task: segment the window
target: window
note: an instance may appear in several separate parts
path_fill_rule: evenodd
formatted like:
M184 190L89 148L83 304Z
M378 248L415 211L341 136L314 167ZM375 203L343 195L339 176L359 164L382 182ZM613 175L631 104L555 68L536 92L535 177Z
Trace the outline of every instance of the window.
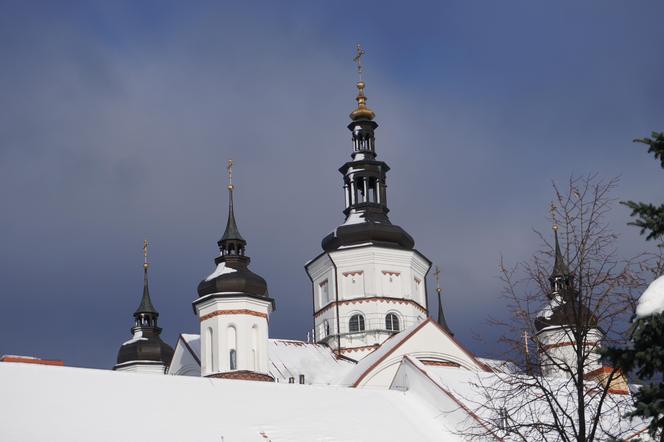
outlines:
M295 382L295 381L294 377L289 377L289 384L294 384Z
M360 332L365 330L365 323L364 318L361 314L356 314L352 316L351 317L349 321L349 330L351 333L354 332Z
M330 333L330 326L328 321L326 320L324 323L324 330L325 336L328 336Z
M229 370L237 370L237 356L236 352L237 344L237 336L235 327L231 326L228 329L228 339L229 361Z
M236 351L235 349L231 349L229 353L229 360L230 370L236 370L237 365L236 356Z
M305 382L305 375L301 374L299 376L299 382L300 384L304 384Z
M216 365L214 355L214 340L213 329L209 326L206 331L207 336L206 337L206 355L205 360L208 372L216 372Z
M251 364L252 370L257 371L258 369L258 330L257 325L253 324L251 331L252 339L251 360Z
M390 313L386 315L385 320L385 326L386 330L393 331L399 331L400 329L399 319L397 315L393 313Z
M329 296L329 287L328 280L325 280L319 284L319 291L321 307L322 306L326 304L330 301Z

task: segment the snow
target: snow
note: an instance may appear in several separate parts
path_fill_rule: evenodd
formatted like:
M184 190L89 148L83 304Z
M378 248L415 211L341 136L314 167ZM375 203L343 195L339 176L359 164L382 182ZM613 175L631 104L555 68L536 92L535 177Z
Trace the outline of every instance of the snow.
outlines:
M653 281L644 292L639 299L636 310L637 317L642 318L664 312L664 274Z
M355 364L343 359L337 359L332 350L325 345L309 343L303 341L279 339L268 339L269 374L273 376L277 382L288 382L292 376L297 384L301 374L305 376L305 383L315 385L337 385L341 377L345 375L353 368ZM201 360L200 348L200 336L193 334L181 334L181 337L195 354L197 360Z
M353 212L348 215L348 216L346 220L344 221L343 225L347 225L356 224L367 222L366 221L364 217L365 214L360 212Z
M543 318L549 320L553 315L554 309L561 305L562 300L560 296L556 295L550 301L537 315L538 318Z
M206 277L205 281L209 281L223 274L226 274L236 272L236 270L230 267L227 267L224 262L220 262L217 266L214 272L210 274L210 275Z
M434 420L431 413L423 413L423 405L416 399L397 391L314 386L147 374L141 375L103 370L4 363L0 365L0 387L4 403L12 405L3 407L0 440L37 442L47 440L77 442L93 440L101 442L158 440L164 442L196 441L297 442L326 441L426 441L456 440L455 436ZM136 403L144 403L137 412Z
M140 330L136 330L136 331L132 338L122 344L122 346L123 346L144 340L148 339L142 336L142 331Z
M402 331L386 340L380 347L359 361L355 367L345 376L341 379L341 385L345 385L349 386L354 384L364 373L386 354L399 345L410 336L415 329L421 325L421 323L416 323L406 328Z
M268 352L270 361L269 372L279 382L287 382L290 377L294 378L296 383L299 382L299 375L305 375L305 384L320 385L337 385L340 378L351 370L356 364L344 359L337 358L331 349L324 345L292 340L270 339L268 343Z
M553 417L549 408L539 389L525 386L532 383L530 376L515 374L480 372L471 372L459 368L423 365L412 357L409 361L428 374L429 378L481 420L486 422L495 420L497 408L504 408L512 418L525 423L533 422L533 416L538 416L536 420L546 423L552 423ZM606 397L601 419L600 431L606 431L599 440L606 440L608 434L632 434L644 428L645 424L641 419L630 420L621 417L631 409L631 396L611 394ZM547 378L543 383L548 386L548 390L556 393L556 399L566 409L573 410L576 406L575 390L567 380L559 378ZM601 395L599 389L596 395L590 395L585 398L589 409L594 409ZM545 440L559 440L551 433L547 433ZM516 395L509 393L517 391L515 385L522 385L520 393ZM505 435L504 441L522 440ZM565 426L571 430L572 421L566 419ZM486 396L488 392L494 396L489 400ZM516 381L519 377L523 377L523 382ZM468 425L463 433L468 431ZM576 413L569 413L571 417ZM473 431L479 431L476 427Z

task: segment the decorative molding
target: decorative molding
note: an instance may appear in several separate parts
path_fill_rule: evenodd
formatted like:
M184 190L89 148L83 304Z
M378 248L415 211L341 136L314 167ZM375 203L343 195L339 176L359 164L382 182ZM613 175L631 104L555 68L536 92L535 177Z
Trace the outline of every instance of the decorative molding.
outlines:
M395 276L400 276L401 272L395 271L387 271L383 270L382 272L384 275Z
M268 318L267 314L246 309L232 309L230 310L218 310L200 317L200 322L210 319L217 316L226 315L249 315L264 318L267 320Z
M365 272L361 271L346 271L348 272L344 272L341 274L345 277L352 276L358 276L363 274Z
M559 342L561 343L548 344L544 344L540 345L541 350L545 350L544 351L555 348L570 346L576 345L576 343L572 342ZM599 345L599 342L588 342L583 346L586 347L594 347Z
M274 382L274 378L270 375L246 370L239 370L233 371L220 373L216 373L205 376L205 377L210 378L231 379L238 380L260 381L267 382Z
M421 360L420 362L425 365L430 366L440 366L451 367L455 367L457 368L462 366L458 363L447 361L425 360Z
M379 347L379 344L371 344L373 345L364 346L349 348L344 348L340 349L341 354L342 353L350 353L359 351L363 351L369 349L375 349Z
M427 310L418 303L412 300L408 299L375 296L374 296L372 297L360 298L338 301L332 301L321 309L314 313L314 317L317 318L321 314L330 308L331 308L337 304L342 305L360 304L370 302L378 302L391 304L412 305L421 311L422 313L427 314Z

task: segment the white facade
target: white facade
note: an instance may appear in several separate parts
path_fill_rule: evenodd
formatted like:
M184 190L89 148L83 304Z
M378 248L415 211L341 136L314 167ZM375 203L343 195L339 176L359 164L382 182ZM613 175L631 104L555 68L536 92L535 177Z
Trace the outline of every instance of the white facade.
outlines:
M539 356L543 376L569 376L570 373L576 373L576 347L571 327L549 327L540 331L537 335L540 347ZM602 367L600 359L599 350L604 334L598 329L594 328L587 332L584 352L588 353L588 357L584 365L586 374Z
M361 359L395 333L411 325L421 322L427 317L426 276L431 264L425 257L415 250L404 250L366 245L345 248L322 254L305 266L313 285L315 337L316 342L325 343L335 350L340 347L343 354L354 359Z
M201 350L201 376L207 376L213 374L241 370L246 370L264 374L268 374L268 356L267 351L269 314L272 310L271 299L259 299L239 294L235 297L230 294L223 294L222 297L212 294L199 299L194 303L200 322Z
M127 363L115 365L114 368L115 371L120 371L136 373L153 374L165 374L167 367L163 364L152 361L132 361Z

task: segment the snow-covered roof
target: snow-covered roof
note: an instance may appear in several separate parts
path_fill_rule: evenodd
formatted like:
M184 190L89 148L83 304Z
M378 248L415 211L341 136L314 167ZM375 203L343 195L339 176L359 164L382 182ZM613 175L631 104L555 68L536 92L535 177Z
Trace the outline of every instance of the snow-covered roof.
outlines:
M338 358L330 348L324 345L295 340L275 339L268 339L269 374L279 382L288 382L291 377L299 384L300 375L305 375L305 384L314 384L337 385L341 378L353 368L355 364L347 360ZM181 334L181 338L199 363L201 359L200 336L193 334Z
M331 349L324 345L293 340L269 339L268 344L268 352L270 363L269 370L271 375L278 381L287 381L291 377L295 378L295 382L299 382L299 376L304 375L306 384L317 384L336 385L342 377L352 369L355 364L345 359L337 358Z
M421 327L425 323L416 323L406 328L402 331L392 336L374 351L359 361L355 367L351 370L342 378L341 383L343 385L354 385L368 370L412 335L415 330Z
M339 441L436 441L457 439L434 419L434 414L414 398L397 391L352 389L339 387L298 385L178 376L142 375L104 370L1 363L0 368L0 389L3 393L3 402L11 405L3 408L3 424L0 428L0 439L28 441L55 440L73 442L94 440L99 441L209 441L284 442ZM138 413L136 403L146 404ZM148 435L145 429L145 422L150 422Z
M503 409L513 421L520 422L526 425L533 422L552 423L553 416L545 399L538 388L530 385L536 385L535 378L524 374L513 374L494 372L473 372L452 367L428 366L408 356L409 362L418 367L445 392L455 399L463 409L481 425L467 424L459 431L468 434L483 434L482 423L496 422L498 409ZM642 431L646 424L638 419L630 420L622 417L631 409L632 403L630 396L620 394L608 394L602 410L598 432L604 436L599 439L603 440L612 436L619 436L628 440ZM574 410L576 406L576 391L567 378L537 378L548 390L555 393L556 400L566 410L569 415L575 417ZM595 408L602 392L589 388L585 398L589 412ZM499 436L507 441L522 439L504 433ZM545 434L545 440L557 440L553 433ZM572 420L564 421L566 427L571 428ZM495 423L487 426L496 430Z
M636 310L636 315L641 318L660 313L664 311L664 274L653 281L644 292L639 299Z

